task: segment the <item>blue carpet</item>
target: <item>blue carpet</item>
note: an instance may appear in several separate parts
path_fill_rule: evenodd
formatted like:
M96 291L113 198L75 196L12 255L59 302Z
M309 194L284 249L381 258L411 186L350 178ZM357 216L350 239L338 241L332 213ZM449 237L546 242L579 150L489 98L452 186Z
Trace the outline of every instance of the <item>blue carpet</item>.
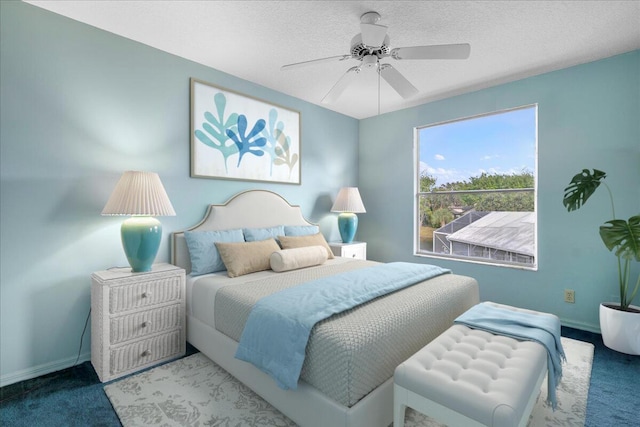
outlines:
M117 427L121 425L117 416L103 390L104 384L100 382L89 361L77 366L27 381L0 388L0 426L9 427L69 426L74 427ZM640 356L630 356L615 352L605 347L599 334L562 327L562 335L570 338L593 343L595 348L590 389L588 397L586 427L614 427L640 426ZM188 344L187 354L193 354L196 350Z
M605 427L640 426L640 356L632 356L610 350L604 344L600 334L562 327L562 335L574 339L593 343L595 347L590 386L587 405L587 413L585 427Z
M13 426L33 427L38 426L89 426L98 427L117 426L121 425L117 416L104 392L101 384L90 362L85 362L80 365L34 379L4 387L0 391L0 425L4 427Z
M105 383L101 383L91 363L87 361L79 365L60 371L0 388L0 427L38 427L42 426L69 427L122 427L114 410L103 389ZM187 356L193 354L198 351L187 342Z

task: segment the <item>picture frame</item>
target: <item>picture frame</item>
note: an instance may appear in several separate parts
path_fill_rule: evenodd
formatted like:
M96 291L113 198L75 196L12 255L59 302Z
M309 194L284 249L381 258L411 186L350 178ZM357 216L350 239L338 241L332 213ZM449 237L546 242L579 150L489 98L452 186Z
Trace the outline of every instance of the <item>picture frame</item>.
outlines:
M299 185L301 181L301 117L300 112L263 100L249 96L196 79L190 78L190 122L191 165L190 176L196 178L225 179L294 184Z

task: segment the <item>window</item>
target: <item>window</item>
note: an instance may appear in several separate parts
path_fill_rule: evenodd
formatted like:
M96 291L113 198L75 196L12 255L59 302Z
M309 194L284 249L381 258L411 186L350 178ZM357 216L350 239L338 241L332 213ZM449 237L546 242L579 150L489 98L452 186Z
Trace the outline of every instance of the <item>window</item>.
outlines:
M534 105L421 127L416 130L416 255L444 257L485 263L536 268L536 186L537 106Z

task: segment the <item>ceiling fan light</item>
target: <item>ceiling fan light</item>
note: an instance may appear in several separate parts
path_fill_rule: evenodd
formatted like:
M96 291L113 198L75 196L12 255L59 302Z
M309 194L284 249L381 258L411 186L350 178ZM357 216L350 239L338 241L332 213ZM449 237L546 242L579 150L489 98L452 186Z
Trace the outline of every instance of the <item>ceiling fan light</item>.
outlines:
M362 66L365 68L377 68L378 64L378 60L377 56L373 55L368 55L363 57L362 62Z

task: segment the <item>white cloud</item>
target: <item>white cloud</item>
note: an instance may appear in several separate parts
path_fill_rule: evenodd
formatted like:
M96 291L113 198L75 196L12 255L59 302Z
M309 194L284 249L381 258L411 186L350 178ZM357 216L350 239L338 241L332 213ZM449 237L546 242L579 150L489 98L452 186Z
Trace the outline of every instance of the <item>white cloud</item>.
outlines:
M441 161L445 160L445 157L444 156L440 154L437 154L433 157L437 160Z
M480 160L490 160L501 157L498 155L485 155L480 158Z
M492 175L494 174L501 175L517 175L521 174L524 170L528 168L524 167L513 167L506 169L499 167L492 167L487 169L483 168L479 168L475 173L472 172L470 176L478 176L484 173Z
M428 164L422 161L420 161L419 166L419 170L421 175L423 172L427 172L428 174L429 168L430 168Z

